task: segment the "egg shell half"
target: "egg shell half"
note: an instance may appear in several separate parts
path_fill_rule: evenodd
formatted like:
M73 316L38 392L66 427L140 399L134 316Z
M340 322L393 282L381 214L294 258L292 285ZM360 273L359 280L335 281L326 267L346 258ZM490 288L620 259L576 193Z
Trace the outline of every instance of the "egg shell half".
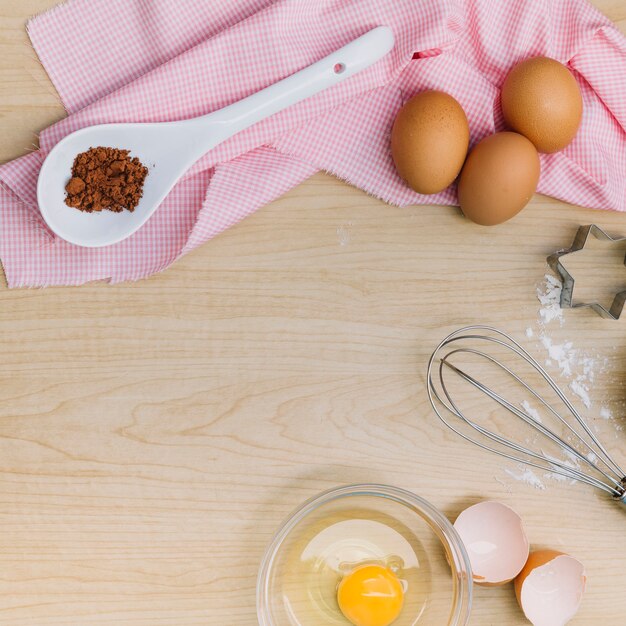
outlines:
M571 71L564 65L553 59L546 57L534 57L517 64L509 73L503 85L501 94L502 110L505 121L509 127L527 137L535 146L539 152L552 153L563 149L575 138L581 122L583 109L583 101L579 86Z
M391 152L398 173L413 190L421 194L433 194L443 191L457 178L467 155L470 136L469 126L466 115L460 104L451 96L446 93L438 91L427 91L418 94L409 100L400 110L393 125L391 136Z
M454 525L464 544L469 556L472 568L474 583L486 586L499 586L511 581L519 574L527 560L529 553L529 544L519 515L509 507L496 501L484 501L468 508L459 515Z
M539 550L531 553L523 569L515 580L515 590L518 602L528 620L535 626L563 626L573 618L579 608L585 588L586 580L584 566L571 556L552 550Z
M459 179L458 190L459 204L465 216L478 224L488 226L500 224L514 217L528 204L536 190L540 175L540 161L537 151L532 143L521 134L510 132L501 132L487 137L475 146L468 156Z

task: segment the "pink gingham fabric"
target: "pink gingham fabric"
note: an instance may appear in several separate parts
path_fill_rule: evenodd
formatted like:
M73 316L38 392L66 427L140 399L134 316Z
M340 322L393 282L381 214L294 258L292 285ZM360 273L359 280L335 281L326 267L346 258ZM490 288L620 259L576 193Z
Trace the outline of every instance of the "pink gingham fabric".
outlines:
M0 253L9 286L77 285L91 280L134 281L166 268L182 255L210 239L322 169L392 204L456 204L454 186L435 196L421 196L408 189L397 176L389 152L389 133L396 114L403 102L422 89L442 89L456 97L468 113L473 143L504 126L499 107L499 89L511 65L524 58L543 53L570 65L582 89L585 115L577 139L562 153L543 156L539 191L566 201L600 209L626 210L626 41L616 28L585 0L265 0L73 0L29 22L31 41L70 115L40 134L40 150L0 167ZM41 163L52 147L66 134L94 123L179 120L209 113L269 85L319 59L379 24L393 28L397 43L392 53L368 70L245 131L212 150L192 168L142 230L124 242L102 249L82 249L54 237L40 217L36 199L36 182Z

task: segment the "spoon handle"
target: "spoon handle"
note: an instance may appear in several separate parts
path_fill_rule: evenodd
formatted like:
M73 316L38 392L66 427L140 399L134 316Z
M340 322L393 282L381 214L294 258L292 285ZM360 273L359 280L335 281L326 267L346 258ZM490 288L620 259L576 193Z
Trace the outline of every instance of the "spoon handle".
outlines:
M194 126L200 134L205 127L209 141L206 151L243 130L281 111L349 78L372 65L385 56L393 47L395 38L390 27L381 26L373 29L330 55L306 68L244 99L208 115L182 123Z

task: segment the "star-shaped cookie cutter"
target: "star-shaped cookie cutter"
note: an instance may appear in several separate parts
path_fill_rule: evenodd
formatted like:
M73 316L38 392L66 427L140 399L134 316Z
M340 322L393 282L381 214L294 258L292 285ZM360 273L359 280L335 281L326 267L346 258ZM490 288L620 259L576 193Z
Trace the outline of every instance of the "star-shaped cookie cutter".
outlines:
M609 310L597 301L574 303L573 294L575 281L572 275L562 265L560 259L565 256L583 249L591 235L597 239L616 243L626 241L626 237L613 238L595 224L590 225L581 226L578 230L571 248L553 254L548 257L548 263L552 269L560 275L563 282L560 304L562 308L591 308L604 318L615 320L619 319L626 303L626 289L616 294ZM624 262L626 266L626 253Z

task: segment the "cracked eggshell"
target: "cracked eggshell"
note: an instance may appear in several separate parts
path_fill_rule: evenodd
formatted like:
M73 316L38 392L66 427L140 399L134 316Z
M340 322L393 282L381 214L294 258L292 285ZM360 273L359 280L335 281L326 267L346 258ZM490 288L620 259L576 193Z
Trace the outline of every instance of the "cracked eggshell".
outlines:
M585 588L586 580L584 567L579 561L568 555L552 550L539 550L531 553L525 566L515 580L515 590L518 602L528 620L535 626L563 626L573 618L579 608Z
M495 501L484 501L468 508L459 515L454 525L462 540L469 555L473 573L473 579L476 584L487 586L499 586L511 581L519 574L527 560L529 553L529 544L519 515L506 505Z

